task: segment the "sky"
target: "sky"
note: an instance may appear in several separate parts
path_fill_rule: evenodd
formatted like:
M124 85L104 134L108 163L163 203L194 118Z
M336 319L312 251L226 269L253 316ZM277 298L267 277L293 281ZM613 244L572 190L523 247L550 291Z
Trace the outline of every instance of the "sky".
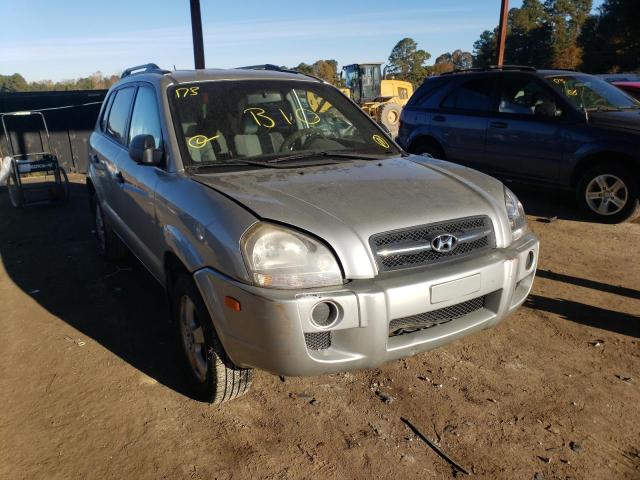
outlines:
M500 0L397 0L384 2L376 0L323 0L319 2L284 0L247 0L237 1L201 0L206 66L224 68L266 63L294 66L302 62L311 63L319 59L336 59L340 65L359 62L386 61L395 43L405 37L410 37L432 55L431 64L439 54L457 49L470 50L482 31L494 28L498 23ZM0 32L0 74L20 73L29 81L48 79L56 81L87 76L97 71L107 74L118 73L128 66L152 62L169 69L193 68L189 0L0 0L0 16L3 20ZM522 0L511 0L510 7L519 7Z

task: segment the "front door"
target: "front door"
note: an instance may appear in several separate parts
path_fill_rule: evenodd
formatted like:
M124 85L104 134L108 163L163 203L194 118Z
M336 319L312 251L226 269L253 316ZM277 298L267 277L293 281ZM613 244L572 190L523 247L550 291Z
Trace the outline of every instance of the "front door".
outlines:
M554 92L540 80L532 75L526 75L515 73L504 73L499 90L499 100L488 126L487 132L485 165L487 170L510 177L528 180L541 180L549 182L556 182L563 156L564 136L565 129L559 100Z
M162 237L161 229L157 221L155 209L155 189L159 176L164 172L158 167L139 164L134 161L127 152L118 158L118 167L121 178L121 182L116 201L117 209L123 221L125 241L134 253L157 278L161 278L162 266L162 254L160 245ZM163 149L163 141L156 97L154 89L150 86L145 85L138 88L131 115L128 134L128 142L137 135L145 134L154 136L156 148Z

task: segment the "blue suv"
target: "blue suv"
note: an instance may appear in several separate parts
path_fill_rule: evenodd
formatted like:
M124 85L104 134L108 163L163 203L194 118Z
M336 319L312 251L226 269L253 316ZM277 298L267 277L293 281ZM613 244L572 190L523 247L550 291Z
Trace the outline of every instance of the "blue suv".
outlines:
M640 103L622 91L595 76L565 70L538 70L528 67L505 67L482 70L473 69L428 78L414 94L402 112L398 141L407 151L417 154L427 154L478 169L497 176L514 180L573 189L581 209L593 218L603 222L616 223L626 220L634 214L638 203L640 176Z

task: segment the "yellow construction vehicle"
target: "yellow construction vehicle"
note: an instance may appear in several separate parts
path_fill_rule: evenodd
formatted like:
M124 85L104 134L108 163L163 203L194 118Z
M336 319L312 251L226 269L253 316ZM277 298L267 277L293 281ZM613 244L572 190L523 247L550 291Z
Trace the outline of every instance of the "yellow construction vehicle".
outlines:
M342 89L344 93L351 97L366 112L393 132L397 129L402 108L406 104L413 93L413 86L410 82L386 78L386 72L382 75L381 68L382 62L376 63L364 63L347 65L343 67L345 84L348 88Z

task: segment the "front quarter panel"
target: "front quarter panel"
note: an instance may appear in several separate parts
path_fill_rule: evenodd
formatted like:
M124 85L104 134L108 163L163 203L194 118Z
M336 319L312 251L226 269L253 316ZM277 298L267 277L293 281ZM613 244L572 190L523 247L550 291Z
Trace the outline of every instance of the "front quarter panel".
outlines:
M251 213L228 198L182 174L168 174L159 183L157 189L157 212L158 220L162 228L166 252L170 252L176 255L191 273L201 268L209 267L230 277L245 283L249 281L249 276L243 261L240 249L240 237L257 220Z

